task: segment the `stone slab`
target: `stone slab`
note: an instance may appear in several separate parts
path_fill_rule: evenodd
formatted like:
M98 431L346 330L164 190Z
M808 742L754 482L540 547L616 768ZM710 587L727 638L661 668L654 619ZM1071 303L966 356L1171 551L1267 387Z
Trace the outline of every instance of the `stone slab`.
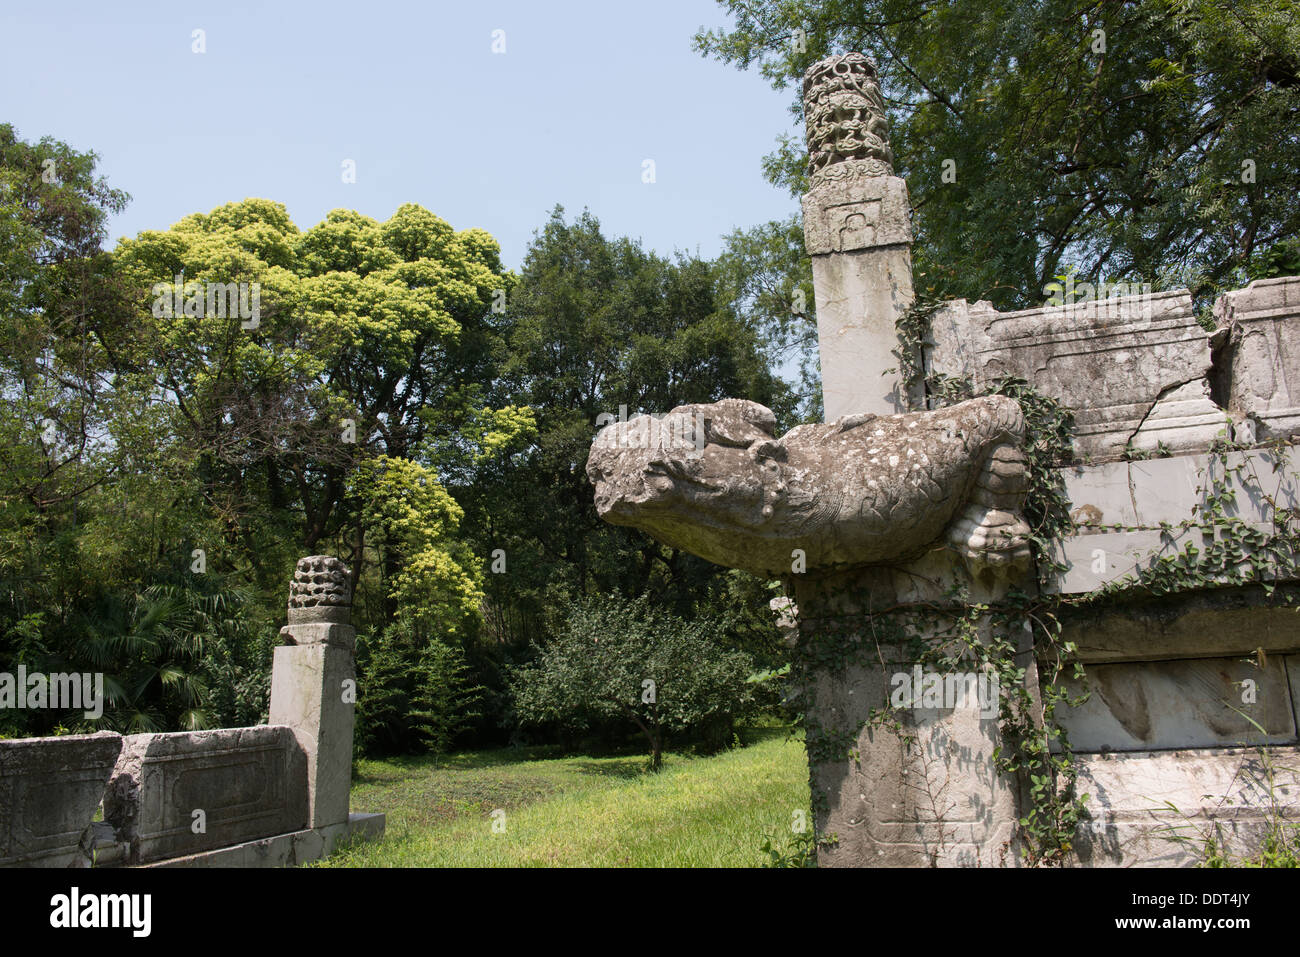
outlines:
M1062 639L1073 642L1083 663L1220 657L1225 655L1250 656L1261 650L1268 656L1300 652L1300 611L1277 600L1283 596L1300 602L1300 587L1282 583L1270 597L1260 586L1213 589L1108 604L1062 612Z
M1158 531L1109 532L1060 540L1054 549L1054 556L1068 567L1066 572L1043 583L1043 591L1070 594L1091 592L1113 582L1137 583L1142 575L1163 561L1183 554L1189 545L1201 552L1212 541L1198 527L1165 533ZM1205 577L1207 582L1233 584L1233 576L1224 574ZM1276 569L1269 568L1260 570L1259 578L1276 581ZM1264 523L1250 523L1251 528L1266 534L1272 526ZM1243 574L1250 571L1249 561L1244 560L1235 570Z
M122 737L108 731L90 735L73 735L0 741L0 867L55 867L88 866L89 862L81 847L123 745Z
M1060 469L1073 518L1081 527L1076 534L1056 542L1053 557L1069 566L1065 574L1043 582L1044 591L1070 594L1090 591L1149 567L1158 558L1181 553L1188 543L1200 549L1202 542L1201 530L1178 528L1184 521L1197 520L1216 479L1236 497L1225 509L1225 515L1267 532L1275 521L1267 497L1286 508L1300 508L1300 483L1295 474L1296 464L1286 465L1276 453L1265 448L1228 453L1222 461L1216 456L1197 454ZM1162 522L1172 527L1169 532L1159 529Z
M147 866L161 868L217 868L282 867L299 866L328 856L345 843L352 841L369 841L381 839L385 829L386 814L350 814L347 822L320 828L307 829L186 856L156 862Z
M842 416L861 413L892 414L907 410L894 352L898 345L895 323L913 302L910 254L906 246L812 257L825 421L831 422Z
M1193 838L1216 831L1232 853L1240 854L1256 846L1268 827L1269 809L1275 802L1277 818L1300 823L1300 749L1293 747L1267 748L1272 777L1258 749L1214 749L1158 752L1132 752L1080 756L1078 789L1091 795L1087 805L1093 818L1079 826L1074 844L1073 866L1193 866L1197 860L1196 846L1177 840L1178 836Z
M1219 658L1117 663L1088 666L1084 683L1091 693L1080 707L1058 706L1057 717L1076 754L1109 751L1143 751L1297 743L1296 725L1284 660L1267 657L1263 666L1247 658ZM1079 693L1077 682L1066 682L1071 694ZM1261 735L1256 723L1268 733Z
M809 704L822 726L849 734L854 754L827 761L810 760L813 787L827 798L828 810L818 824L818 834L836 839L819 850L819 867L1016 866L1016 787L1013 780L994 771L993 752L1002 743L996 715L985 717L975 708L905 710L901 715L902 732L869 724L869 712L887 702L890 673L853 666L839 679L819 674ZM907 662L892 665L893 670L907 671Z
M105 818L129 847L131 864L203 851L304 828L308 820L306 769L304 757L291 728L272 725L185 733L132 735L127 738L105 797ZM204 832L195 833L195 811L203 811Z
M1300 432L1300 322L1300 277L1278 277L1251 282L1246 288L1223 293L1215 302L1214 313L1220 338L1219 357L1220 382L1231 412L1253 422L1258 440L1292 436Z
M1102 461L1119 458L1127 447L1155 450L1162 441L1172 452L1203 450L1228 426L1227 414L1209 399L1210 348L1208 335L1195 318L1189 292L1176 291L1124 296L1000 313L988 302L951 301L934 314L926 357L928 372L969 379L977 388L1003 377L1021 377L1074 411L1075 422L1074 453L1083 460Z

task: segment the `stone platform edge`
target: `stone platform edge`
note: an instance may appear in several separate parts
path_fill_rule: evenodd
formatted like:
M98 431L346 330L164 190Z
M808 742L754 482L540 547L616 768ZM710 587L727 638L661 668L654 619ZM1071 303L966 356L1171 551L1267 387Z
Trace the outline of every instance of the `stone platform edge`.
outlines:
M339 847L351 840L367 841L378 840L386 829L386 815L382 813L350 813L346 822L277 835L200 853L153 862L143 866L150 868L219 867L283 867L300 865L326 857Z

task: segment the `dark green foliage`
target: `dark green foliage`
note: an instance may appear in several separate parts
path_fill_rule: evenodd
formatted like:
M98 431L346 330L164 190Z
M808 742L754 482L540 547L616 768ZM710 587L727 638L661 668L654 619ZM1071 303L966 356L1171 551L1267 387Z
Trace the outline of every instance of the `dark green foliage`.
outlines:
M1200 296L1242 284L1248 274L1263 275L1260 260L1300 232L1300 23L1291 0L1143 0L1113 4L1084 0L958 0L937 4L898 0L719 0L734 19L733 29L703 32L695 40L701 52L742 67L757 66L775 87L792 90L792 113L801 118L800 77L809 64L832 53L858 49L877 59L889 112L896 171L907 179L914 209L918 290L944 298L990 299L1001 309L1041 304L1045 285L1072 264L1083 278L1152 282L1158 289L1187 284ZM801 128L763 162L768 178L797 195L807 187ZM795 30L806 32L805 49L799 50Z
M484 689L475 683L461 647L422 632L405 621L398 621L373 640L361 640L358 650L358 676L357 739L359 748L368 753L392 754L420 750L445 753L460 734L479 716L478 706Z
M584 467L600 415L663 413L680 404L743 396L769 405L790 423L795 399L772 373L758 326L732 308L728 271L684 255L671 261L647 252L628 239L605 237L594 217L585 212L570 223L557 208L532 244L507 309L508 354L502 368L502 401L531 407L537 424L536 439L473 484L452 488L467 513L461 529L486 559L498 548L504 552L505 571L485 575L484 661L502 662L564 629L567 603L594 594L646 595L652 603L684 618L714 614L724 623L721 639L729 647L743 647L769 665L785 661L767 609L763 583L662 545L636 530L610 526L599 519ZM484 672L481 681L496 687L497 676Z
M769 404L788 421L795 401L773 373L757 322L734 309L726 271L695 257L660 258L627 239L607 239L589 214L567 224L557 209L530 250L522 278L502 270L494 240L479 230L456 231L428 211L406 204L384 224L344 210L304 233L269 199L232 203L101 251L104 217L126 201L94 176L95 158L49 140L29 145L0 125L0 460L0 670L103 672L109 701L103 719L25 710L5 714L0 735L105 727L136 731L247 725L265 721L271 661L294 563L303 553L335 553L353 568L359 645L358 742L372 751L448 750L458 743L502 742L517 724L508 671L560 629L570 600L601 593L645 594L657 606L719 622L714 637L724 648L747 648L768 668L785 662L765 607L764 584L599 521L583 466L600 413L666 411L678 404L742 395ZM197 282L261 282L264 317L252 330L230 317L191 317L153 309L152 285L181 273ZM719 746L730 741L730 714L700 715L690 732ZM343 418L355 420L356 442L339 439Z

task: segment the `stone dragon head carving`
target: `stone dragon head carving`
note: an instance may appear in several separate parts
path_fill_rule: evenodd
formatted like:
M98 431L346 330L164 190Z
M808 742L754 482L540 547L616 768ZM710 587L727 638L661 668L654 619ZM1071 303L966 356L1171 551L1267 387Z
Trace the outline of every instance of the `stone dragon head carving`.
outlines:
M851 415L828 424L801 425L776 438L774 413L757 403L734 399L675 408L651 430L638 418L608 426L596 436L586 466L600 517L613 524L638 527L660 541L720 564L767 576L790 574L794 549L802 550L808 570L903 562L945 538L968 560L988 566L1024 565L1028 559L1028 528L1020 515L1026 489L1025 460L1018 448L1026 430L1018 403L1004 396L986 396L934 411L882 416Z

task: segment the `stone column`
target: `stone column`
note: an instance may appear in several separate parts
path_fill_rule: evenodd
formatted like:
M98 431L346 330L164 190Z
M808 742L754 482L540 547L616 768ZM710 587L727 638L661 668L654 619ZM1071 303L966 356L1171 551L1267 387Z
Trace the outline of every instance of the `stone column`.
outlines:
M276 648L274 654L269 724L291 727L308 761L309 826L315 829L348 821L354 723L355 681L355 631L350 622L351 592L349 570L336 558L313 555L299 560L290 590L287 625L280 633L288 644Z
M970 656L953 671L918 664L918 645L944 632L965 609L953 601L954 586L973 603L995 602L1006 595L1010 583L1004 575L973 574L947 550L939 550L903 566L867 568L799 577L793 583L800 610L799 670L805 715L819 867L1017 867L1022 853L1017 824L1024 803L1019 780L996 769L994 750L1006 744L999 716L999 684ZM1033 696L1038 696L1030 635L1018 636L1017 665L1025 668ZM992 624L985 618L976 624L980 640L987 642Z
M818 61L804 77L804 106L810 158L810 190L802 199L806 250L811 255L819 337L825 420L831 422L843 415L859 413L889 414L906 410L906 398L897 369L895 323L913 302L910 244L910 205L905 181L894 175L883 102L873 62L857 52Z
M812 570L791 580L800 611L800 655L804 657L804 707L809 723L809 749L818 833L838 840L818 849L821 864L837 866L1014 865L1019 782L995 771L993 753L1002 742L997 714L981 714L976 701L961 707L891 707L896 677L917 675L917 641L935 636L934 610L947 604L956 615L953 588L975 603L998 601L1014 581L1025 584L1025 555L992 571L962 559L962 549L934 549L922 561L826 573ZM805 74L803 92L809 154L810 191L802 198L805 243L812 260L826 422L867 413L884 416L904 412L910 405L899 370L897 323L912 304L910 204L905 182L894 174L883 101L874 63L858 52L818 61ZM985 523L1002 508L1019 509L1023 488L1011 494L994 493L972 513L972 527ZM1021 662L1033 672L1027 643ZM977 531L971 542L996 539ZM921 668L928 681L946 679ZM987 641L989 621L977 625ZM973 660L968 676L978 678Z

